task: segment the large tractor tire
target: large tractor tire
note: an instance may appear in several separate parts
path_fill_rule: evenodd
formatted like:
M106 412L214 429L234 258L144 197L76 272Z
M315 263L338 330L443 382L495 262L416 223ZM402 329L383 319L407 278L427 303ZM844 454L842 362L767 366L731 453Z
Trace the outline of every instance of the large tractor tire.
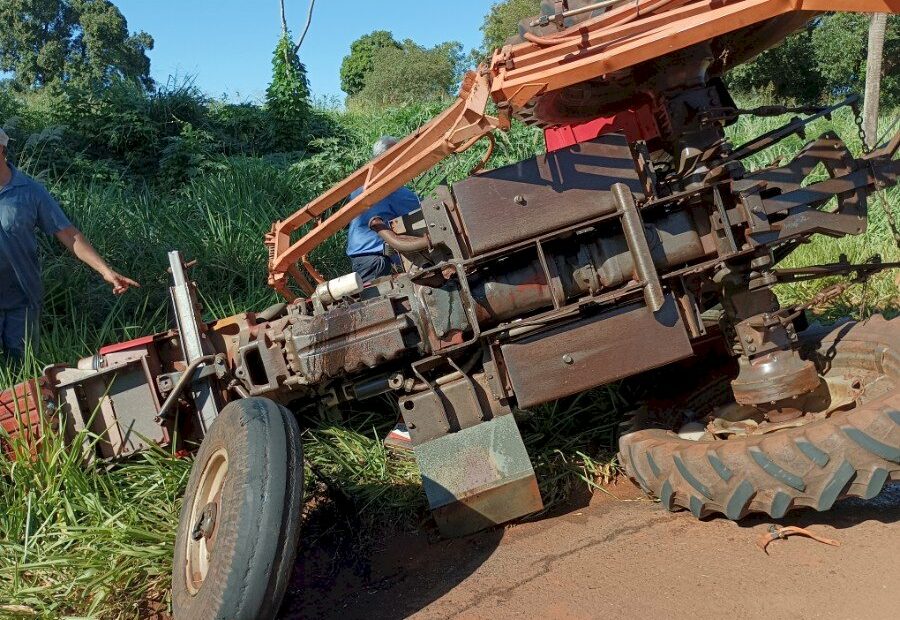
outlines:
M172 594L175 620L240 619L265 619L274 617L284 596L296 556L303 497L303 462L297 422L290 411L265 398L248 398L229 403L217 418L201 446L192 470L180 518L174 558Z
M636 430L621 437L619 459L629 477L646 492L658 498L667 510L688 509L698 518L720 513L735 521L755 511L779 519L793 508L810 507L822 512L831 508L838 499L847 496L872 499L891 481L900 480L900 319L888 322L879 316L862 323L847 323L824 335L804 334L807 357L815 361L820 373L836 391L847 389L846 404L835 411L828 411L806 424L802 420L769 433L738 436L723 440L707 436L699 440L684 439L675 432L661 429Z

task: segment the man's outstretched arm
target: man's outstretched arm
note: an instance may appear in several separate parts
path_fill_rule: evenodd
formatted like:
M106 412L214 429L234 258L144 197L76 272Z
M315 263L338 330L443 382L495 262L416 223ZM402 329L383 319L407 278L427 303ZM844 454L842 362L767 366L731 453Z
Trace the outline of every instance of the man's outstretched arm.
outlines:
M125 292L131 287L139 287L138 283L133 280L118 273L109 266L92 245L76 227L70 226L55 233L56 238L74 255L84 263L93 269L108 283L113 287L113 294L120 295Z

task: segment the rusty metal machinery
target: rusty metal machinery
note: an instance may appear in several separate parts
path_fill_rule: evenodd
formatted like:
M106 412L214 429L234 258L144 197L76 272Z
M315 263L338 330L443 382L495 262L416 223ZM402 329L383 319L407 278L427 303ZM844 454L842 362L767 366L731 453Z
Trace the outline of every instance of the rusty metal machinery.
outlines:
M752 0L646 0L599 7L565 16L523 23L521 41L497 51L489 65L468 76L459 101L443 115L273 229L270 237L272 284L290 299L261 313L246 313L205 325L197 320L196 299L177 252L171 257L177 330L106 349L73 369L53 369L44 382L66 413L72 437L86 424L108 440L89 448L89 458L124 456L151 441L164 444L177 435L186 447L203 436L225 402L263 395L298 410L393 393L410 431L429 499L445 532L461 533L540 509L540 495L510 413L691 357L699 342L724 336L739 364L732 386L735 402L761 412L772 423L803 419L802 401L823 385L816 364L800 355L796 308L781 309L771 289L777 282L839 274L866 277L890 264L820 266L803 272L778 270L777 263L815 233L837 237L864 233L870 193L897 184L899 135L857 159L832 132L809 142L790 162L749 172L743 161L845 105L857 110L855 97L831 107L737 109L719 76L728 68L777 42L822 10L851 8L843 2ZM512 115L545 128L548 153L510 166L484 172L436 190L414 213L389 223L374 220L371 225L402 258L404 272L364 288L355 276L324 282L306 258L313 246L404 181L506 123ZM776 115L788 112L806 115L740 146L727 141L725 127L743 114ZM892 0L870 0L852 8L895 10ZM809 182L810 173L822 163L830 176L824 181ZM483 115L490 99L498 103L499 118ZM291 244L291 232L310 222L306 235ZM361 195L341 207L339 199L360 186ZM516 454L507 471L497 463L503 453ZM290 294L288 275L309 298Z
M779 272L776 264L815 233L837 237L865 232L868 194L897 183L899 135L858 159L830 132L808 143L791 162L750 172L742 162L845 105L858 114L856 98L828 107L738 109L720 78L725 71L772 46L824 10L898 10L893 2L661 1L631 3L554 3L561 12L523 24L520 40L497 51L489 64L468 75L457 103L438 118L286 220L275 224L269 237L271 284L293 302L282 351L271 374L260 359L260 385L266 390L281 378L291 390L321 392L323 379L337 383L326 397L335 402L393 390L412 436L426 485L451 471L461 480L472 459L454 465L453 453L480 441L483 456L475 483L428 496L446 531L465 531L479 519L444 520L440 514L489 514L506 487L505 516L527 513L541 505L532 488L522 490L517 476L497 472L491 422L509 413L690 357L703 339L723 334L738 361L739 373L731 383L736 403L760 411L771 424L804 418L803 402L823 386L818 367L799 353L796 308L781 309L771 289L777 283L798 275ZM513 116L545 129L549 153L511 166L478 174L434 193L418 211L390 224L377 220L369 223L403 259L405 272L341 301L297 300L290 283L308 295L323 279L307 258L319 243L384 196L446 156L507 125ZM770 115L806 114L741 146L730 144L723 129L743 114ZM823 267L818 274L855 274L859 279L895 264L841 265ZM809 176L822 163L829 179L810 184ZM497 104L497 118L483 114L490 98ZM522 440L510 438L500 450L516 451ZM712 325L703 314L718 307L720 320ZM341 201L359 187L363 191L346 203ZM290 235L303 226L305 233L294 241ZM438 444L444 459L432 458Z
M464 534L542 509L536 478L513 412L703 355L710 342L722 340L735 361L727 404L685 406L689 424L660 431L638 426L619 445L627 474L669 507L739 518L753 510L779 516L795 505L826 509L842 495L870 496L889 480L900 479L900 417L895 406L900 388L900 327L895 319L818 336L804 331L803 310L884 269L900 267L873 259L783 270L778 263L814 235L841 237L866 232L870 195L898 184L900 133L857 158L833 132L811 139L791 160L750 171L746 160L845 106L858 113L855 96L835 106L737 108L720 77L726 70L769 48L824 10L900 11L900 0L642 0L618 3L554 2L548 14L523 23L521 36L466 79L459 100L439 117L281 223L268 235L270 282L287 300L259 313L249 312L206 324L197 319L196 298L179 256L171 256L178 330L107 348L75 369L51 368L43 380L4 395L0 406L24 405L29 430L36 420L28 396L49 401L75 433L86 424L106 441L85 446L87 458L115 458L141 448L148 441L190 447L206 434L221 408L264 397L297 412L392 394L410 434L429 503L444 534ZM544 129L548 149L539 156L438 188L410 215L369 225L402 260L402 271L363 287L355 274L325 281L308 259L314 248L376 202L437 162L508 125L513 116ZM837 275L846 279L803 306L781 307L772 289L776 284ZM796 114L782 127L737 146L729 142L724 129L742 115L771 115ZM192 531L203 539L221 507L212 501L196 510L205 517ZM492 100L499 115L484 114ZM85 417L99 407L103 419ZM828 178L812 176L821 165Z
M864 277L890 264L820 266L801 273L778 270L777 263L815 233L837 237L864 233L870 193L897 184L900 135L858 158L831 132L811 141L788 163L750 172L742 162L844 105L856 109L856 98L828 107L738 109L719 78L724 71L774 44L823 10L898 10L893 0L854 3L807 0L645 0L634 3L554 3L558 12L523 24L520 40L497 51L489 64L468 76L458 102L439 117L275 228L268 238L272 284L290 299L259 314L247 313L205 325L197 320L196 299L177 252L171 257L177 330L106 349L73 369L51 368L43 383L67 416L71 437L86 425L107 440L91 447L89 458L124 456L151 441L166 444L176 435L187 445L203 436L225 402L261 395L299 409L319 403L331 405L393 392L410 430L433 506L452 516L440 519L446 531L466 531L540 509L540 497L519 436L502 420L512 412L688 358L705 338L725 336L739 364L732 386L736 402L762 412L770 422L803 419L802 400L822 387L819 371L798 352L797 308L781 309L771 289L777 282L844 273ZM438 188L418 211L392 222L372 221L371 225L403 259L404 272L365 288L354 277L325 282L306 258L315 245L380 198L451 153L467 148L514 116L545 128L548 153ZM783 127L738 146L728 142L724 128L742 114L775 115L802 112ZM453 453L481 453L477 476L433 482L453 468ZM498 467L497 456L505 450L519 455L509 472ZM830 178L810 184L809 175L822 163ZM361 186L362 194L341 207L339 200ZM288 275L309 298L291 295ZM483 114L492 99L500 112L496 118ZM303 237L292 243L291 233L310 222ZM712 309L720 309L716 324L704 317ZM490 515L488 519L459 518L462 513Z

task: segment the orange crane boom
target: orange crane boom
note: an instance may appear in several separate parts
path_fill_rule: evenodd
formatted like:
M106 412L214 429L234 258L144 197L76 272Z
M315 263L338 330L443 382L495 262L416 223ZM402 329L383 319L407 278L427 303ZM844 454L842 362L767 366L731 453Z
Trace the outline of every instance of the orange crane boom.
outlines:
M900 0L638 0L620 4L603 14L557 34L546 36L525 33L525 42L496 50L490 62L467 74L458 98L447 110L390 149L287 218L274 223L265 241L269 251L269 284L290 301L296 297L290 283L307 296L324 278L309 260L312 251L370 207L453 153L460 153L497 129L508 129L511 116L523 113L539 96L634 67L727 34L795 13L803 23L820 12L833 11L877 13L900 13ZM499 113L496 118L485 113L490 100L496 103ZM358 188L363 191L348 203L347 198Z

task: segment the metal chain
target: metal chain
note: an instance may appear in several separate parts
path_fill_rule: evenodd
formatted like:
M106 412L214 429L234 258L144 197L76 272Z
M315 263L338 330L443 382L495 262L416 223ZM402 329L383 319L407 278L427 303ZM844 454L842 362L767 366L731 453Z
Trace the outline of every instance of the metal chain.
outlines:
M880 182L876 178L876 187L873 193L878 199L886 216L888 226L892 234L896 246L900 250L900 231L895 217L893 211L885 194L885 189ZM862 149L865 156L870 154L874 151L868 145L867 139L863 124L863 120L857 102L850 106L854 115L854 120L857 127L859 136L862 142Z
M897 219L895 218L893 210L886 195L885 189L876 189L875 194L878 198L881 204L887 220L888 226L892 234L896 246L900 251L900 229L898 229Z
M869 147L867 138L861 113L860 112L858 100L850 106L853 112L854 120L858 130L858 135L861 140L862 146L862 150L865 155L869 155L872 151Z

